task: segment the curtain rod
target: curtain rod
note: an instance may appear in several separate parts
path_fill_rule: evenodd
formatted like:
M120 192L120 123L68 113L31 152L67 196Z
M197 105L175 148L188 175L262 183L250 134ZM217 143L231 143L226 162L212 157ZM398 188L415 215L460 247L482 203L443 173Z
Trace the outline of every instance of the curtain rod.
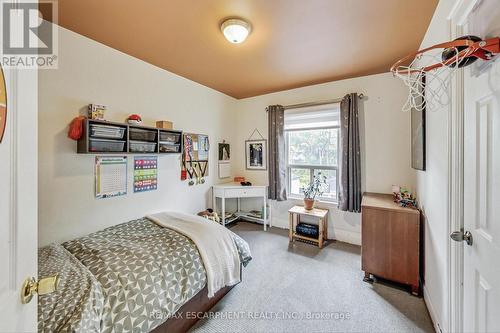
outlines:
M344 98L336 98L338 99L327 100L312 102L296 104L284 106L284 110L290 109L301 108L306 107L317 106L321 105L332 104L341 102ZM361 99L363 99L364 95L362 93L357 96Z

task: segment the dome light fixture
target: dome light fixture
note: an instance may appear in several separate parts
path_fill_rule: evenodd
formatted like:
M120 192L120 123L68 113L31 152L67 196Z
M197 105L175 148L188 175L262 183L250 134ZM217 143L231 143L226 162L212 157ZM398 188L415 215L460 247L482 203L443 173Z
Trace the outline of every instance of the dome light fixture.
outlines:
M251 31L251 27L249 23L241 19L237 19L233 18L234 19L228 19L223 22L221 26L221 30L227 40L232 43L238 44L244 42L248 36Z

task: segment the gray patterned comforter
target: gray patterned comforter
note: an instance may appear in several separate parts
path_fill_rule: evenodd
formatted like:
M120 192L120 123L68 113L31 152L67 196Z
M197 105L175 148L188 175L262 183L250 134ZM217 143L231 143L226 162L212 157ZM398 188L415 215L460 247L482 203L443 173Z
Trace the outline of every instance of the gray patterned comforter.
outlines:
M57 291L38 297L38 332L99 332L104 306L103 289L95 277L89 272L87 268L83 265L61 245L55 244L39 249L38 254L39 278L59 274L60 280Z
M39 276L43 277L60 272L60 286L57 292L39 297L39 332L148 332L167 320L186 302L206 286L206 273L199 253L194 243L186 237L170 229L161 227L144 218L117 225L61 245L52 245L39 250ZM237 235L233 234L242 264L246 266L251 259L248 244Z

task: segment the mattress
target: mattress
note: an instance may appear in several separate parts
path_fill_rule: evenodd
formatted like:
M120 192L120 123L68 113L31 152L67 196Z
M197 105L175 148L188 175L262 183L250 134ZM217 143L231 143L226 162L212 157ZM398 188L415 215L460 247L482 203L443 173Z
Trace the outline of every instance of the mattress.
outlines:
M173 230L161 227L149 220L145 218L124 223L59 245L51 245L39 251L39 277L60 273L60 287L56 293L39 296L39 332L148 332L169 319L185 303L206 286L206 273L199 253L194 243L188 238ZM245 266L251 259L248 244L236 234L232 233L241 261Z

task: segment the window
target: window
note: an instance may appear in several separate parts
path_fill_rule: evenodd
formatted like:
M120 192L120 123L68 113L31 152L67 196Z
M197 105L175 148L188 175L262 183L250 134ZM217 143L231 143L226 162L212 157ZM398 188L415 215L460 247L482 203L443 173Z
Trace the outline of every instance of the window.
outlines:
M338 166L339 118L339 104L334 104L311 108L303 108L285 112L285 127L287 160L288 192L292 196L302 196L303 188L311 182L313 177L321 174L327 177L327 190L319 200L337 201L338 177Z

